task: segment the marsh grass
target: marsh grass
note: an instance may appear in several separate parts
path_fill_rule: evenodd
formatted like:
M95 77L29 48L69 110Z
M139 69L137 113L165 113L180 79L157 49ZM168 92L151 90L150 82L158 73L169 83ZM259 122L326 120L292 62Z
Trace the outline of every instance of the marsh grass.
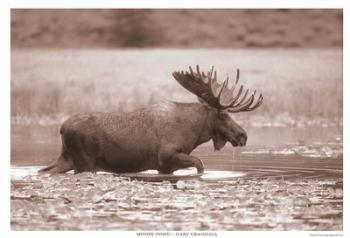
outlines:
M249 114L239 114L238 118L244 119L253 115L262 115L272 118L279 114L284 113L294 117L309 117L342 118L343 101L342 96L343 87L342 80L342 50L336 50L244 50L224 49L208 50L154 49L134 50L130 49L120 50L12 50L11 57L11 117L39 116L99 111L129 111L161 101L168 100L186 102L195 102L196 98L185 90L172 79L171 73L175 70L184 70L189 66L199 64L203 70L208 70L212 64L217 68L220 80L228 74L233 78L237 67L241 69L241 82L250 88L255 88L264 94L264 103L260 109Z

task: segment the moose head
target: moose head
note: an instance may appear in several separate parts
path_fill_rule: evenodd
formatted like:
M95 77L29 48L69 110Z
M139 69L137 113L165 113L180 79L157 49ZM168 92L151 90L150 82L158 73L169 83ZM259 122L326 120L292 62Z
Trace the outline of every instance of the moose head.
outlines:
M222 84L218 83L217 78L217 73L213 67L207 73L201 72L197 64L195 73L191 67L189 67L189 71L185 72L174 71L173 76L177 82L189 91L196 95L201 103L205 104L210 108L212 117L211 125L212 131L211 135L213 140L215 150L221 149L228 140L233 146L244 146L247 141L247 135L244 129L240 126L230 117L229 113L234 113L251 111L259 107L263 101L263 96L260 94L256 100L256 89L253 93L249 94L249 89L245 90L243 86L238 87L240 72L238 68L237 70L236 79L230 89L229 84L230 78L228 76Z

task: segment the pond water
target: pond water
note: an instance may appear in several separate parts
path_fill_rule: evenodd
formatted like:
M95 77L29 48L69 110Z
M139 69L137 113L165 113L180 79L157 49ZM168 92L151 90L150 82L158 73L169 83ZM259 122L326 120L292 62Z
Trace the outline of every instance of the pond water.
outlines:
M231 170L228 164L233 163L243 157L258 155L262 156L267 155L281 156L282 157L295 155L296 156L305 157L342 159L342 126L338 126L328 123L330 125L302 127L246 127L248 135L248 142L246 147L234 148L228 144L220 151L214 151L211 141L201 145L194 150L193 154L201 158L206 161L207 169L214 169ZM11 164L19 166L47 165L50 161L55 160L60 153L61 143L59 132L60 124L48 125L18 125L14 124L11 128Z

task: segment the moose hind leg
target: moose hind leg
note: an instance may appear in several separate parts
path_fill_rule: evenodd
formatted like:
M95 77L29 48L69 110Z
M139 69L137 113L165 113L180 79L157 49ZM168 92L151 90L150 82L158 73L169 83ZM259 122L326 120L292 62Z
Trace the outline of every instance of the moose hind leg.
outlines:
M73 169L73 162L67 152L62 149L62 152L59 158L54 162L48 166L39 170L38 172L39 174L46 173L54 174L59 173L64 173Z
M88 171L94 172L96 169L96 164L97 152L96 145L91 138L86 136L82 136L77 134L68 134L70 135L65 135L64 140L65 146L71 155L74 166L74 172L77 173Z
M202 174L204 171L204 167L202 161L196 157L182 153L176 153L167 159L163 161L163 166L161 166L160 172L163 173L171 173L177 170L186 168L191 167L196 167L197 171L198 174Z

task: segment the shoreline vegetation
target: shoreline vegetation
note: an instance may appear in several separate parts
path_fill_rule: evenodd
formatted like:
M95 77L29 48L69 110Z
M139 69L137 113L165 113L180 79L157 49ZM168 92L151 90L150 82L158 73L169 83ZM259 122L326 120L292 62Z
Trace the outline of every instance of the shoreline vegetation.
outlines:
M218 72L218 77L221 82L227 75L234 77L236 68L241 68L241 76L240 83L247 88L256 89L264 95L264 103L258 110L250 113L241 113L233 115L235 119L245 121L258 116L263 116L272 120L282 114L295 120L299 118L320 119L342 119L343 101L342 50L303 49L285 50L218 49L214 50L203 49L191 50L183 50L162 49L152 50L146 49L132 50L36 50L12 50L11 57L11 117L18 122L21 118L47 118L83 112L110 111L127 112L162 101L197 102L196 97L186 91L172 78L171 73L176 70L186 70L189 65L199 64L202 70L208 70L213 64Z

